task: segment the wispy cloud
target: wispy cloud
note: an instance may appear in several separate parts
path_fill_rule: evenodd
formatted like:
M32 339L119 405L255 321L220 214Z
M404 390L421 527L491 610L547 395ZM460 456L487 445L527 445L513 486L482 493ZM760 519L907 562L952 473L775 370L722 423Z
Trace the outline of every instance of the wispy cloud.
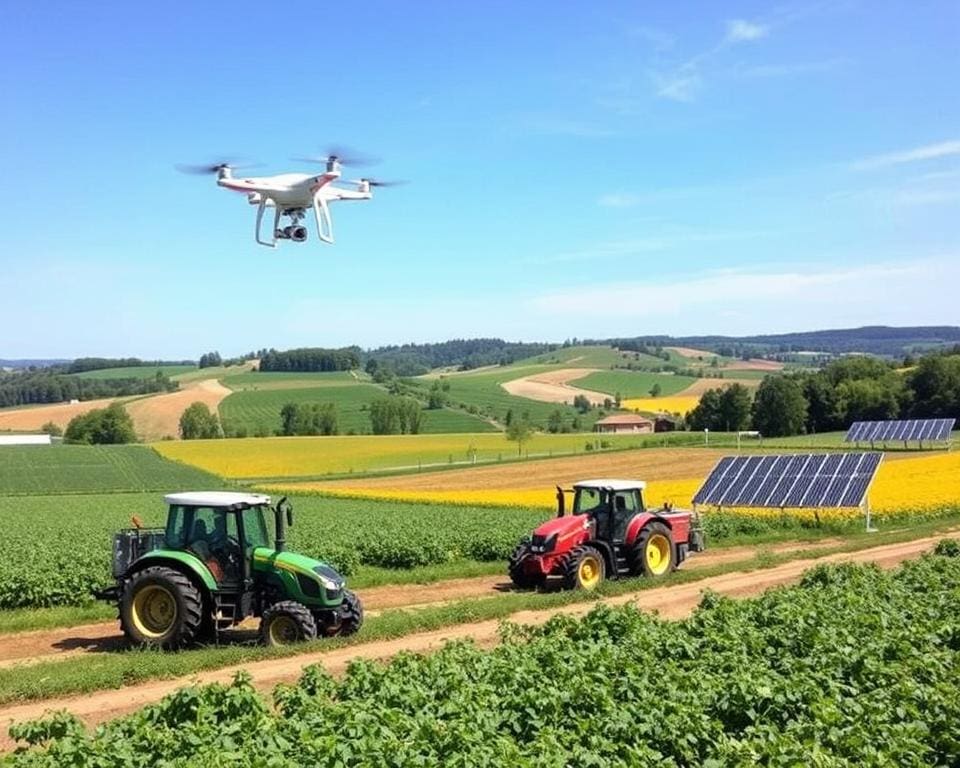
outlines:
M833 72L845 65L848 60L841 58L834 58L825 60L779 64L764 64L752 66L741 66L732 71L737 77L752 78L768 78L789 77L810 74L821 74Z
M748 319L756 329L757 318L767 316L770 321L767 331L772 332L777 328L809 326L810 317L818 317L822 328L834 323L901 322L943 322L956 279L960 279L960 253L941 257L905 262L869 264L832 269L817 263L787 270L747 271L728 270L673 277L663 280L587 285L534 297L528 302L532 310L542 315L574 315L583 322L608 318L615 323L609 327L624 328L623 319L668 321L673 328L680 317L687 326L691 317L703 317L702 326L707 326L726 311L749 305ZM887 294L896 285L899 306L906 309L899 313L890 305L877 304L874 297ZM713 332L729 332L741 329L713 326ZM935 306L943 299L943 307Z
M769 31L769 27L756 23L741 19L727 20L727 31L725 39L726 43L735 43L753 41L765 37Z
M734 19L726 21L726 31L723 37L710 48L692 57L670 70L650 72L656 94L662 98L680 102L692 102L703 83L702 71L706 64L727 48L756 41L769 35L770 26L742 19Z
M910 149L867 157L853 163L852 167L856 170L871 170L928 160L932 160L960 155L960 138L916 147Z

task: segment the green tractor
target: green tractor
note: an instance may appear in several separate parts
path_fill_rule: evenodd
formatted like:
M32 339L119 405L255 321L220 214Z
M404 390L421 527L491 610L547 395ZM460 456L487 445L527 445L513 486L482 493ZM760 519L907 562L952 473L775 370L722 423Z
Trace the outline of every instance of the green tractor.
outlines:
M117 584L95 593L97 598L117 604L121 627L127 639L136 645L175 649L197 641L218 641L220 632L252 616L260 617L260 640L267 645L282 645L321 637L357 633L363 621L363 610L357 595L346 589L343 577L326 563L285 550L286 528L293 523L291 506L283 499L273 507L269 496L231 492L194 492L166 495L169 512L165 529L143 529L135 516L134 527L114 534L113 575Z

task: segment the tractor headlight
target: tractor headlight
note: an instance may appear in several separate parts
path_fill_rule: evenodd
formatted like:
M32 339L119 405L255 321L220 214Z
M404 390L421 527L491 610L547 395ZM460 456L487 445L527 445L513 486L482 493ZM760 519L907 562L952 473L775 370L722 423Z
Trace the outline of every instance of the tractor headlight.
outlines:
M543 554L551 552L556 546L558 535L559 534L555 533L548 537L534 536L530 548L532 553Z

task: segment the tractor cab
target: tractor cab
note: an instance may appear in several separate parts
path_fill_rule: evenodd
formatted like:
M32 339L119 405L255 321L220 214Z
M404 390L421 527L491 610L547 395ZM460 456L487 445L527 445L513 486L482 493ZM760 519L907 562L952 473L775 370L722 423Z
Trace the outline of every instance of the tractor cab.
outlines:
M671 572L692 552L702 551L704 544L698 518L687 510L674 510L670 505L654 510L647 509L644 499L646 482L635 480L599 479L578 482L570 489L557 488L558 515L540 526L513 551L508 566L508 573L516 586L523 587L540 587L551 577L560 577L566 587L595 588L605 578L620 578L633 575L662 576ZM569 515L567 511L567 496L572 496Z
M636 515L645 511L643 496L646 486L644 481L602 480L583 481L576 483L572 489L567 490L557 487L558 505L558 517L565 516L566 496L573 494L572 510L573 515L585 515L593 522L595 535L599 539L612 542L623 540L630 520Z
M217 491L169 494L164 498L169 508L165 529L144 529L135 516L134 528L118 532L114 537L113 574L117 584L95 593L98 598L117 603L123 631L133 643L168 648L179 647L205 637L219 638L219 632L253 616L261 618L261 640L272 645L358 631L364 615L358 598L345 587L345 580L335 569L316 559L286 550L286 530L293 522L292 507L283 499L273 507L269 495Z

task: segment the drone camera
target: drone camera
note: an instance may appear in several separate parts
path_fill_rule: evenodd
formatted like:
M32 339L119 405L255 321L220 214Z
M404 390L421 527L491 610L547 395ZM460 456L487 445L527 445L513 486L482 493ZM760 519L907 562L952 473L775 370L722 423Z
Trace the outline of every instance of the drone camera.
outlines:
M289 239L295 242L303 242L307 240L308 234L307 228L300 225L286 226L281 230L277 230L277 237L285 239Z

